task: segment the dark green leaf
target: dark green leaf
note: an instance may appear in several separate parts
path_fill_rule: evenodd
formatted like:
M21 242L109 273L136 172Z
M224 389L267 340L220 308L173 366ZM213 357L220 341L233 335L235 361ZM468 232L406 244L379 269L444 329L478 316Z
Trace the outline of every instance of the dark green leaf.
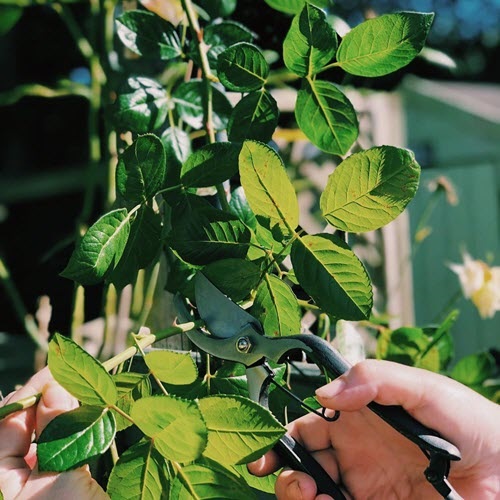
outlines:
M193 79L183 83L177 87L172 96L175 103L175 109L184 122L196 129L201 129L204 124L203 117L204 81L197 79ZM212 87L213 99L213 120L215 130L222 130L226 128L232 110L231 105L224 94L218 90L215 86Z
M393 72L407 65L416 57L423 47L434 17L433 13L399 12L367 20L354 28L344 37L337 51L337 62L347 72L358 76L373 77L382 76Z
M117 27L117 33L120 39L125 46L134 52L143 56L168 60L179 56L182 52L181 43L173 25L155 14L143 11L134 10L123 13L116 21Z
M194 463L181 468L183 473L179 473L172 482L172 486L168 496L169 500L183 500L202 499L233 500L239 498L247 500L255 500L255 494L241 478L230 471L215 463L205 464Z
M241 148L241 144L229 142L218 142L206 145L196 150L183 165L181 171L181 180L184 186L189 187L207 187L217 185L234 176L238 171L238 159Z
M287 34L283 44L283 59L288 69L300 76L307 76L311 77L323 68L333 57L337 49L337 42L336 33L327 21L324 12L308 3L306 3L300 13L294 17L291 27Z
M176 127L170 127L162 133L161 140L165 149L167 170L163 188L169 188L169 191L164 191L163 196L168 203L172 205L176 204L182 196L180 174L182 165L188 158L192 151L191 140L188 133Z
M49 344L48 359L48 365L54 379L71 394L84 404L98 406L106 406L115 404L118 396L117 389L112 377L100 363L77 344L68 338L56 333Z
M226 17L232 14L236 7L237 0L197 0L197 4L204 10L207 12L210 18L214 19L220 17Z
M15 5L0 5L0 36L4 35L14 27L21 17L23 13L23 8L19 6Z
M259 286L250 313L258 319L262 324L266 335L278 337L282 336L299 334L301 331L301 317L299 305L295 296L287 284L277 277L273 275L266 274Z
M451 335L447 331L438 337L436 328L421 328L403 327L392 331L384 331L379 337L377 343L377 356L382 359L393 361L411 366L415 366L437 372L444 370L451 357L452 347L452 342Z
M203 37L205 42L209 48L207 54L210 66L215 71L217 67L217 60L220 54L230 46L240 42L252 42L254 35L250 30L241 24L233 21L224 21L209 24L204 30Z
M118 395L116 406L128 415L130 415L130 411L134 401L151 395L151 386L148 374L144 374L129 372L122 372L112 376L117 387ZM114 413L118 432L131 426L132 422L116 412Z
M83 285L90 285L98 283L103 279L108 271L113 269L121 258L127 242L130 230L129 214L125 208L112 211L104 215L90 227L81 240L74 251L66 268L61 272L61 276L71 279Z
M130 234L123 255L115 268L106 280L112 283L119 289L121 289L130 283L135 283L138 271L147 267L158 255L161 245L161 216L153 211L148 205L143 205L138 211L136 216L131 225Z
M320 149L326 152L339 155L345 155L358 136L358 123L356 113L351 103L345 95L331 82L318 80L303 80L303 84L298 93L295 111L295 115L299 126L311 142Z
M166 156L164 147L162 141L156 136L152 134L148 134L138 137L120 156L116 170L116 189L119 194L129 205L133 206L145 202L153 197L156 193L163 185L166 172Z
M153 374L161 381L169 384L180 385L193 383L197 379L198 371L195 363L189 352L184 353L166 350L155 350L145 354L144 361Z
M375 230L387 224L396 218L405 208L414 196L418 187L420 175L420 168L411 151L390 146L381 146L353 154L342 162L330 176L326 187L321 197L320 205L323 216L335 227L348 232L359 232Z
M218 76L222 84L229 90L239 92L246 92L259 89L264 85L269 72L269 67L262 53L255 45L245 42L240 42L230 47L220 54L218 58L217 69Z
M172 220L173 229L169 236L170 245L180 256L183 260L196 265L203 265L213 261L228 258L243 258L247 255L250 238L250 231L237 217L222 211L213 208L198 197L190 196L186 205L179 208Z
M151 441L148 440L137 443L123 453L114 467L109 478L107 488L107 492L113 500L154 500L164 498L165 494L169 489L170 472L166 460L155 449Z
M187 263L180 259L169 247L165 253L168 265L167 280L165 286L166 290L174 294L179 293L188 298L194 300L194 285L192 280L198 268Z
M450 373L451 377L464 384L470 386L482 384L487 379L493 376L495 372L495 361L492 355L487 352L477 354L469 355L459 360Z
M195 402L183 400L170 396L155 396L142 398L134 403L131 413L132 418L141 431L147 436L153 439L155 448L166 458L182 463L192 461L199 457L206 446L207 438L207 430L198 406Z
M369 317L373 301L372 292L369 278L362 264L345 242L337 236L323 234L325 235L309 235L296 239L292 246L291 257L295 274L300 284L322 310L339 319L352 320L361 320Z
M122 130L129 130L135 133L144 133L154 131L163 125L167 116L169 104L167 94L160 84L151 79L143 77L130 77L118 93L118 96L113 106L113 117L116 127Z
M298 225L299 212L297 198L293 187L288 177L280 156L268 145L255 141L244 141L239 159L240 179L250 206L255 214L270 218L273 226L277 224L287 233L292 232Z
M233 190L231 194L231 198L229 202L230 209L233 214L237 216L243 222L252 229L256 229L257 223L256 218L249 205L244 192L243 187L240 186Z
M110 446L115 436L116 430L115 420L111 412L106 408L90 406L83 406L62 414L51 420L38 439L37 446L38 467L40 471L62 472L79 467L88 463L92 459L102 455Z
M208 443L203 455L226 465L230 465L238 463L247 463L259 457L274 445L285 432L284 428L267 409L249 399L236 396L219 395L200 399L199 405L208 430Z
M228 125L228 136L231 141L241 142L247 139L254 139L266 143L270 141L278 123L279 115L279 111L275 99L264 89L258 91L252 92L247 95L237 103L232 112Z
M213 262L204 267L203 272L210 281L226 295L236 302L245 299L257 284L260 278L260 268L248 260L238 259L226 259Z

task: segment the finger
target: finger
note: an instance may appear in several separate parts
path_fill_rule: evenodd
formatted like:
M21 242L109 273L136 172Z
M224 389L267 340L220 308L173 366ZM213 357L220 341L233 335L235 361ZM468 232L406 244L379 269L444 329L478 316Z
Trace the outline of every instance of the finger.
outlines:
M36 415L36 434L38 437L50 421L60 414L78 407L78 401L72 396L56 382L52 380L43 389L41 398L38 405Z
M0 448L0 461L8 457L23 457L28 453L30 446L35 425L35 407L31 407L13 414L0 421L0 442L2 445ZM7 404L9 404L24 398L40 393L43 387L51 378L50 372L45 368L30 379L21 389L10 395Z
M295 421L291 422L287 427L287 432L310 452L331 448L330 434L327 427L328 423L322 418L314 414L308 414ZM275 452L271 450L254 462L247 464L248 469L252 474L261 477L272 473L289 464L284 463Z
M386 361L366 360L352 367L348 372L332 382L317 390L316 394L319 402L326 407L339 410L350 411L361 409L373 400L384 405L401 405L420 422L436 430L460 447L461 443L466 446L472 445L477 436L471 422L485 420L481 417L485 412L492 411L493 404L475 392L447 377L425 370L406 366ZM465 408L464 401L469 401ZM457 414L462 417L457 419Z

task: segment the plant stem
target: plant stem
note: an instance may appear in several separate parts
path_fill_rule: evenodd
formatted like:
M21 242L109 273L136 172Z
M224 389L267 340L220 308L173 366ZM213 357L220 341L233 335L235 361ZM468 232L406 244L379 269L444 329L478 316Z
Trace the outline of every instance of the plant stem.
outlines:
M47 352L48 348L48 343L39 337L38 328L32 317L27 311L20 294L18 290L10 276L10 273L1 257L0 258L0 279L19 319L23 325L27 333L37 346L45 352Z
M207 134L209 143L216 143L214 122L213 121L213 91L212 82L218 81L211 71L207 55L208 47L205 43L203 37L203 33L199 25L193 5L192 0L181 0L182 5L187 17L190 28L198 50L205 87L204 112L204 124ZM219 183L216 187L221 206L224 211L229 211L229 206L223 185Z
M201 321L195 321L177 325L160 331L155 334L149 334L137 339L137 344L143 349L150 346L156 342L170 337L182 333L198 328L199 328L205 324ZM132 346L110 359L102 363L106 370L109 371L131 358L139 352L138 347Z
M160 331L156 335L150 334L137 339L138 345L143 349L151 345L156 342L178 334L193 330L204 326L203 321L197 321L180 324ZM13 413L30 407L36 404L41 396L41 392L40 393L27 397L10 404L0 407L0 419L1 419ZM102 363L103 367L109 372L124 362L136 355L139 350L137 347L131 347ZM127 416L126 418L131 418Z
M34 395L23 398L13 403L8 404L0 408L0 420L9 415L13 413L21 410L26 409L36 404L39 400L42 394L40 393Z

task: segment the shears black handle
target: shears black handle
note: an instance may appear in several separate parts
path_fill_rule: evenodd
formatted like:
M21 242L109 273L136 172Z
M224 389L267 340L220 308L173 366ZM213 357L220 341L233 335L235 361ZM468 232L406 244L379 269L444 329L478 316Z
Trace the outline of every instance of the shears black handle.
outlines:
M419 446L423 450L441 455L450 460L460 460L461 456L459 450L452 444L440 436L438 432L423 425L409 414L400 406L389 406L381 405L375 402L371 402L366 406L396 430ZM348 371L352 367L329 343L314 335L301 334L293 337L307 346L305 350L316 364L325 368L330 375L337 377Z
M294 438L286 433L276 444L273 449L278 455L284 464L295 470L307 473L315 480L317 487L317 493L329 494L335 500L346 500L346 498L335 481L331 478L317 461L312 457L310 453L297 442Z

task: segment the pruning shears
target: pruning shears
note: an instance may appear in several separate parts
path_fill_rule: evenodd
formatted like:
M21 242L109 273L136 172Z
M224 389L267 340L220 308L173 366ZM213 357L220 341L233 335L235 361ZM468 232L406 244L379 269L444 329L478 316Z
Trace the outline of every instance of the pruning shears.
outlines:
M206 331L197 328L186 333L189 338L200 350L221 359L245 365L250 397L264 406L268 405L268 395L271 384L276 384L273 370L268 362L283 363L294 352L298 350L303 352L332 378L338 377L349 370L351 366L329 343L312 334L302 334L276 338L265 336L260 322L254 317L227 297L200 271L194 278L195 296L197 311L206 326ZM436 432L417 421L400 406L384 406L372 401L367 407L420 448L429 460L429 465L424 472L426 478L443 497L450 500L457 500L461 498L447 480L451 461L461 460L460 451ZM319 493L329 494L336 500L346 500L339 487L314 458L291 435L285 434L273 448L287 466L307 473L315 479ZM191 320L185 303L177 300L179 315L183 321ZM327 420L337 420L338 412L332 417L328 417L325 412L311 409Z

